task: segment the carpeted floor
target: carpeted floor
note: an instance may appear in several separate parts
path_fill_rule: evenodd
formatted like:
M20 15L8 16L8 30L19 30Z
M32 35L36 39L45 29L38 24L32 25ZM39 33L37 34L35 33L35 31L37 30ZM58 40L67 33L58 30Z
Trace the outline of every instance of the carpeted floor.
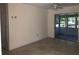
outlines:
M8 53L11 55L78 55L79 53L79 46L78 42L65 41L63 40L58 39L46 38L48 39L44 39L34 43L21 47L13 50Z

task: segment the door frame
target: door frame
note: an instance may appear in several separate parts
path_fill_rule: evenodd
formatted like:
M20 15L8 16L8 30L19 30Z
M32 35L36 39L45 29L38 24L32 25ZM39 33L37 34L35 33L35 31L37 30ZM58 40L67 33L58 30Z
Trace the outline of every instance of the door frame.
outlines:
M4 55L8 54L9 50L9 25L8 12L8 3L0 3L1 11L1 44L2 52L1 50L2 54L3 55ZM4 45L5 45L5 46L4 47Z

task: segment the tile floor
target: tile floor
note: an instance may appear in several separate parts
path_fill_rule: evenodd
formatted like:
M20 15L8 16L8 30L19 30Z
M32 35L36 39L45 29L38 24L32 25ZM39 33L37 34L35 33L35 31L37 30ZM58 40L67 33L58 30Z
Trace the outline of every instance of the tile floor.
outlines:
M79 46L78 42L67 41L59 39L46 38L48 39L44 39L34 43L27 45L24 46L13 50L9 52L9 55L78 55L79 53Z

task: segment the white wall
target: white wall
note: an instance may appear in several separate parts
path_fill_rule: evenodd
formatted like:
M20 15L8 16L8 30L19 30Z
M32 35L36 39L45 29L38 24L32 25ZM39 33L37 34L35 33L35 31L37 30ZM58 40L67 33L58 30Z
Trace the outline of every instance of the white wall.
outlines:
M48 12L48 36L54 38L55 35L53 34L54 32L54 16L55 14L64 13L68 13L79 12L79 6L73 6L71 7L66 7L62 9L56 10L49 9ZM78 33L79 33L79 32L78 31Z
M8 4L9 19L9 49L11 50L22 46L33 42L37 41L46 37L47 37L48 33L47 35L47 16L48 18L47 12L48 14L47 10L41 8L33 7L35 6L30 6L26 4ZM17 16L17 18L16 19L12 19L11 16Z

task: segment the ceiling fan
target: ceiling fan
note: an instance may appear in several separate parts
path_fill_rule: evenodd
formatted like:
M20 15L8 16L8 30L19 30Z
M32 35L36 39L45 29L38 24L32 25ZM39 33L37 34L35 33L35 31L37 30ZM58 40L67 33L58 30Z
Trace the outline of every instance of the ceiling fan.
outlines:
M51 9L58 10L59 9L63 9L63 6L62 5L57 3L54 3L51 5Z

